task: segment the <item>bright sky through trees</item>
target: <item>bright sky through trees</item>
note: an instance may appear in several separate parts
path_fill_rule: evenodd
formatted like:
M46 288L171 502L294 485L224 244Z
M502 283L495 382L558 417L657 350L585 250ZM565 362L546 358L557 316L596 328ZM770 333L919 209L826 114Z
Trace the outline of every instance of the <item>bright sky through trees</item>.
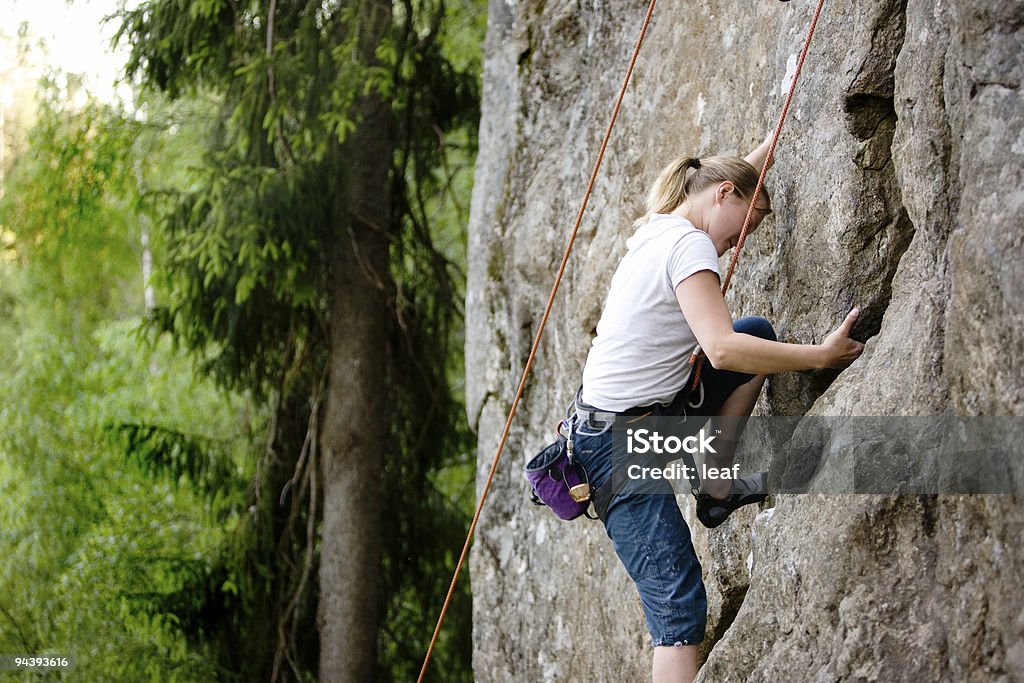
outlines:
M111 15L124 3L133 8L139 0L83 0L7 0L0 11L0 34L3 38L0 48L0 102L4 108L10 107L17 82L34 81L48 69L84 75L87 89L100 100L111 101L117 93L126 100L130 100L130 89L123 87L115 92L115 82L120 75L127 53L126 46L115 51L110 48L111 39L117 28L117 21L103 22L104 17ZM27 41L30 48L26 74L9 74L9 70L16 65L17 32L24 22L28 25ZM45 44L45 52L38 47L40 39Z

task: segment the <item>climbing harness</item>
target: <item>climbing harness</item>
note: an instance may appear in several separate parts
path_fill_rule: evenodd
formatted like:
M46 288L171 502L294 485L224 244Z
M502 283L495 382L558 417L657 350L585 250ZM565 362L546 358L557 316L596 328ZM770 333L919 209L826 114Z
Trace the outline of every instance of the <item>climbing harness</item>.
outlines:
M467 556L469 548L520 401L544 331L586 208L629 82L654 11L656 0L650 0L640 31L593 168L546 305L506 420L495 454L471 522L465 543L457 563L416 683L422 683L445 616L449 607L460 572ZM754 205L762 187L767 168L767 163L772 157L810 42L813 31L824 2L819 0L790 87L781 116L775 129L770 147L743 225L723 288L723 293L727 288L750 223ZM695 387L699 381L700 366L699 361L695 371ZM697 361L691 356L691 363Z

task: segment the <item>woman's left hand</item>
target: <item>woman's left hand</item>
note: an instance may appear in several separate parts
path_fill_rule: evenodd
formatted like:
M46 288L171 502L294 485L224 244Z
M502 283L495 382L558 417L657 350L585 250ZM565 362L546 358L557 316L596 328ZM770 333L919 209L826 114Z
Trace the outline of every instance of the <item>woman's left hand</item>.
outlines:
M835 369L844 369L854 362L862 353L864 349L864 344L850 338L850 333L854 324L859 316L859 308L854 308L848 314L839 327L827 336L821 345L826 354L826 366Z

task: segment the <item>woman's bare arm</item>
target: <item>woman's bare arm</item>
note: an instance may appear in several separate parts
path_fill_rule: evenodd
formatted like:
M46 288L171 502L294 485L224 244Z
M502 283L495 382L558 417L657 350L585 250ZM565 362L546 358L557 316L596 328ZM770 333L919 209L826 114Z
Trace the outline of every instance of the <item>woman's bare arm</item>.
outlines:
M749 163L759 172L764 164L770 147L773 132L769 132L768 136L765 139L760 145L743 158ZM768 167L770 168L775 159L773 154L773 158L768 160Z
M675 290L680 307L698 342L714 368L756 374L769 374L788 371L824 368L844 368L853 362L862 353L864 345L849 338L849 332L859 313L856 308L851 311L841 325L820 344L795 344L769 341L751 335L736 333L715 273L705 270L692 275L681 282Z

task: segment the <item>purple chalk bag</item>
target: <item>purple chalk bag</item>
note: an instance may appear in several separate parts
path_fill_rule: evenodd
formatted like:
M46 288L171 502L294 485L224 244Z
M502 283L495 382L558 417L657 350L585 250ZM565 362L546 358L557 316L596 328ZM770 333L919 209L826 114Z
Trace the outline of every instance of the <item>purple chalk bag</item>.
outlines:
M590 486L586 472L582 465L573 459L572 452L571 425L568 420L563 420L559 425L557 441L547 446L525 466L525 475L533 490L532 500L535 504L548 506L562 520L571 520L585 514L590 504ZM567 438L562 432L564 427L571 436Z

